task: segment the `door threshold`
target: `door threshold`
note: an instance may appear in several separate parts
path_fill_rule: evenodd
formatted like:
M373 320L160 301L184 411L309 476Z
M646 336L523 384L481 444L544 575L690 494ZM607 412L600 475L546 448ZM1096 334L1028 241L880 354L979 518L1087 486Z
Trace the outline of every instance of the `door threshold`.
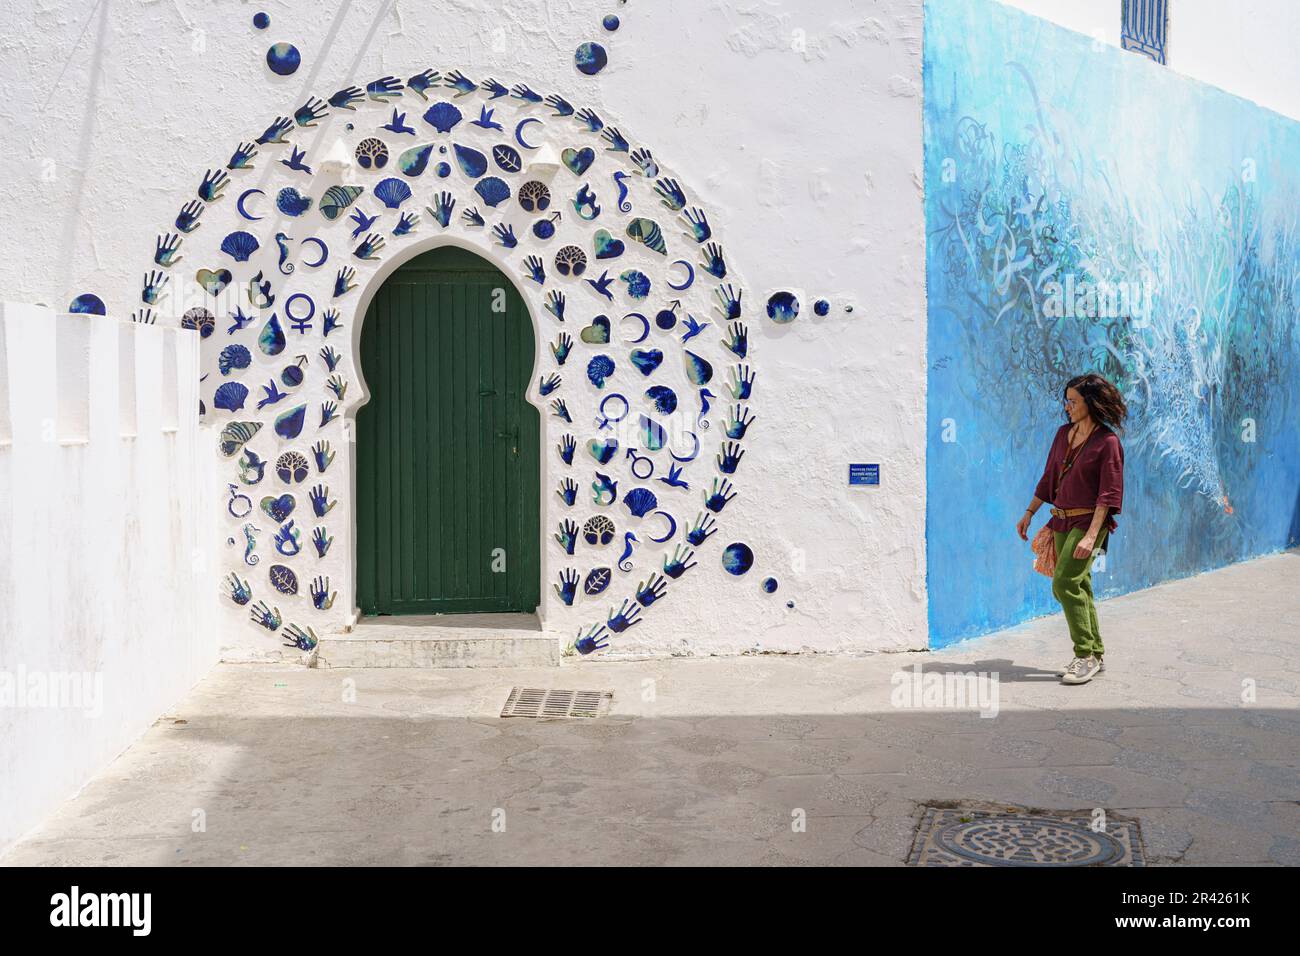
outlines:
M490 612L464 614L392 615L359 616L349 631L333 637L342 640L421 640L462 639L467 636L481 639L530 637L541 638L543 630L537 613Z
M559 664L560 650L556 637L544 634L538 614L502 613L462 614L361 617L349 632L321 638L316 666L325 667L485 667L552 665Z

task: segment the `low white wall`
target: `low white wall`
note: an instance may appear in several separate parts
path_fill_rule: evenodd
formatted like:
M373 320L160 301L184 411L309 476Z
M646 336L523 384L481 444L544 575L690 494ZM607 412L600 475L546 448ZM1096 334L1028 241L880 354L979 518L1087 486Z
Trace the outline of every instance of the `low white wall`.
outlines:
M108 763L194 684L217 659L211 558L210 443L198 441L198 342L195 333L92 316L56 314L46 307L5 303L0 314L0 782L0 849L15 840Z

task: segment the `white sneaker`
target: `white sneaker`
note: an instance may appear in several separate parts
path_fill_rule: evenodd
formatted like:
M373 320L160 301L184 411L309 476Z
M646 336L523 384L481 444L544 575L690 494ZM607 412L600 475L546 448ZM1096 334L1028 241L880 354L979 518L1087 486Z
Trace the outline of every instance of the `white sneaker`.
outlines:
M1082 684L1091 680L1099 671L1099 663L1096 658L1091 656L1086 658L1074 658L1067 667L1065 672L1061 678L1061 684Z
M1104 673L1106 669L1103 657L1096 657L1097 665L1097 674L1094 676L1099 676ZM1058 678L1064 677L1068 670L1068 666L1066 670L1054 672Z

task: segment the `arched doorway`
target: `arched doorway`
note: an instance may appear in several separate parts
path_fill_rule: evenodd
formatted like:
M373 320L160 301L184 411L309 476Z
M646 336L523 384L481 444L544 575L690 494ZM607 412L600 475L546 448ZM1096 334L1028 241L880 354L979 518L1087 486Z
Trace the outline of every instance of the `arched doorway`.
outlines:
M540 476L538 411L525 399L534 365L534 330L525 304L511 281L486 260L464 249L447 246L416 256L388 277L369 305L360 335L360 364L371 395L356 417L357 599L363 615L536 611L540 597Z

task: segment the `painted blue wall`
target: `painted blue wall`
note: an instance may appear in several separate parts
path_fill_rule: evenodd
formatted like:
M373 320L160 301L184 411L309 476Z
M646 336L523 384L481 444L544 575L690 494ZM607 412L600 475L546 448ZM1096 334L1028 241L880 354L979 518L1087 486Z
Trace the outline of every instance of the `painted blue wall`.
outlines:
M1130 404L1124 509L1104 567L1093 574L1100 596L1115 595L1285 548L1300 536L1300 234L1300 124L1125 52L987 0L933 0L926 4L924 51L928 328L927 539L931 645L942 646L1060 609L1013 528L1031 497L1055 429L1063 420L1059 393L1071 374L1098 370L1120 386ZM1089 283L1130 283L1135 295L1111 317L1054 315L1066 297L1050 294L1071 275L1077 290Z

